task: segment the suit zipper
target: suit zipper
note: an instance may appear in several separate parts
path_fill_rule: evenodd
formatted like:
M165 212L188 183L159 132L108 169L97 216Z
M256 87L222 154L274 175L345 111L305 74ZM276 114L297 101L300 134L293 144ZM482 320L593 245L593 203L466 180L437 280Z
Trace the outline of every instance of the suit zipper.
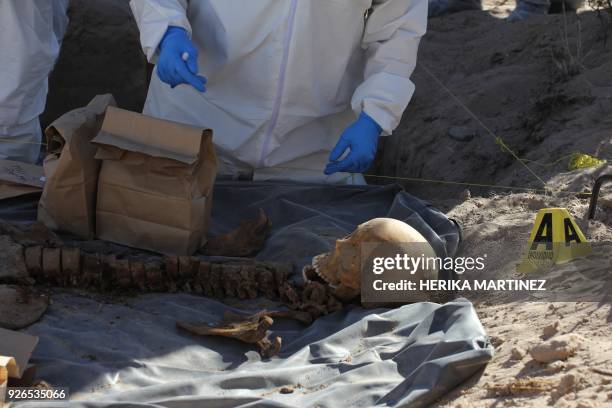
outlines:
M279 80L274 107L270 121L262 147L260 159L259 167L263 168L272 135L277 124L283 97L288 61L295 20L297 5L297 0L291 0L289 15L289 19L285 33L283 52L281 64Z

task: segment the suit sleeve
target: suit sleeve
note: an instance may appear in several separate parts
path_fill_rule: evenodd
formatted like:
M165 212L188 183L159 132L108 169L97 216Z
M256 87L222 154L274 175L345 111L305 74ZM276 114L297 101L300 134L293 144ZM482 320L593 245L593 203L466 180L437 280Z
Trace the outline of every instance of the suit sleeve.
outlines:
M149 62L154 62L157 56L159 44L169 26L183 27L191 36L191 27L187 18L187 9L189 0L130 0L130 6L140 31L140 39L143 50Z
M373 10L366 23L362 46L366 51L367 61L364 74L365 80L357 89L352 98L352 108L356 113L365 112L377 122L383 130L383 134L390 135L399 124L403 113L412 97L415 87L410 77L415 68L419 43L426 30L428 0L373 0Z

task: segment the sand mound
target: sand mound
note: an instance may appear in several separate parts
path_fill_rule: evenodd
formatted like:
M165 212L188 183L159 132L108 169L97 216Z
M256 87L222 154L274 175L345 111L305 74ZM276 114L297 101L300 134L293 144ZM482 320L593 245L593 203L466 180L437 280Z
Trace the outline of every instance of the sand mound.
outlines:
M597 176L612 173L612 165L568 172L569 156L578 150L611 161L612 157L612 76L609 41L604 45L600 22L593 11L567 17L566 31L563 15L556 15L510 24L500 19L514 5L497 2L486 5L490 12L466 12L431 20L420 53L420 60L414 78L418 89L400 128L385 144L379 169L384 175L521 187L545 188L555 191L590 191ZM480 316L496 348L496 355L485 371L437 405L445 407L538 406L585 407L612 405L612 342L609 337L612 315L609 302L568 301L551 303L548 299L527 298L517 293L472 295ZM548 194L472 186L406 182L409 191L432 200L465 228L461 256L488 255L486 278L520 279L515 267L520 261L538 209L549 207L566 207L594 246L593 255L579 261L588 276L576 276L574 264L553 267L548 278L557 285L580 291L592 284L594 278L608 277L612 264L612 186L604 187L594 221L586 219L589 199L575 194ZM502 148L485 128L505 141L545 184ZM577 43L581 45L580 63L572 65L566 44L575 58ZM610 289L589 287L593 291Z
M601 24L594 12L584 12L577 15L553 15L535 18L524 22L508 23L488 11L469 11L430 20L427 34L422 41L417 68L413 77L416 84L416 93L397 132L386 141L379 171L385 175L524 187L544 187L541 182L495 141L498 135L545 183L562 171L566 173L570 154L579 151L605 158L612 158L612 115L612 61L609 57L612 47L611 40L604 44ZM411 182L410 187L417 195L454 197L465 187ZM492 189L472 188L472 194L485 193ZM557 187L580 189L579 185L562 185ZM501 14L498 4L487 4ZM449 89L461 102L450 97Z

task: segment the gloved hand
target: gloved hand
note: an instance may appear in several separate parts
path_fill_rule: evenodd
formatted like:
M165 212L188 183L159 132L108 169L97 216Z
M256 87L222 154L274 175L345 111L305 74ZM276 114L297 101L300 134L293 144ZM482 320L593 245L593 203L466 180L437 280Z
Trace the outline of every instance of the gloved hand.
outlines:
M198 75L198 51L190 39L186 30L180 27L170 26L166 32L160 43L160 53L157 65L157 72L160 79L174 88L181 84L188 84L192 86L200 92L205 92L206 78ZM187 60L182 59L187 56Z
M327 176L337 172L364 173L374 161L377 149L378 139L382 131L381 127L367 114L362 112L357 120L344 131L335 147L332 151L329 158L330 162L326 167L324 172ZM350 152L343 160L338 161L348 148Z

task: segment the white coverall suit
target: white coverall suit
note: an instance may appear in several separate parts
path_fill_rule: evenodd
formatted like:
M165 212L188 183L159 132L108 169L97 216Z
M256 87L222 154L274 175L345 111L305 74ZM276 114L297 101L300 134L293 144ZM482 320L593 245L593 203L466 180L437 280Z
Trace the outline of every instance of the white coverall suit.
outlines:
M212 129L215 133L214 141L221 161L220 173L251 173L255 180L286 179L317 182L345 182L351 175L341 174L325 176L323 172L331 150L345 128L363 111L376 121L387 136L396 128L416 88L410 79L416 63L418 45L427 25L427 0L131 0L131 6L140 30L143 49L149 60L154 63L160 42L169 26L181 27L187 30L199 51L200 74L208 78L207 93L201 93L187 85L172 88L153 75L144 111L147 115Z
M48 89L48 78L59 54L61 42L68 23L67 10L69 0L0 0L0 158L33 163L38 159L42 134L38 116L44 111Z

